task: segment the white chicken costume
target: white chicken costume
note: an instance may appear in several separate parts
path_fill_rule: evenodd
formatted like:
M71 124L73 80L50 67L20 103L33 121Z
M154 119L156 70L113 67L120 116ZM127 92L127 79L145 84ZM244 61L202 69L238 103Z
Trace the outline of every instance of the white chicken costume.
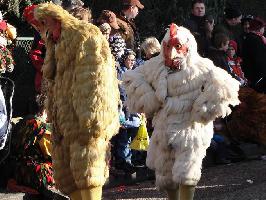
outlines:
M167 190L169 199L178 199L178 194L175 194L179 186L195 186L198 182L201 176L201 172L202 160L205 156L206 150L209 146L213 135L213 120L218 117L224 117L232 112L229 105L236 106L239 102L238 95L239 85L238 81L231 77L227 72L220 68L214 66L213 62L208 59L200 57L197 51L197 45L194 37L186 28L171 24L170 28L167 32L162 42L160 55L149 60L139 67L134 70L129 70L124 74L123 81L127 94L128 99L126 103L131 112L145 113L148 117L153 116L153 121L154 131L152 135L150 145L148 150L146 163L149 168L155 170L156 176L156 184L159 188ZM193 194L188 197L179 193L179 198L184 199L193 199Z

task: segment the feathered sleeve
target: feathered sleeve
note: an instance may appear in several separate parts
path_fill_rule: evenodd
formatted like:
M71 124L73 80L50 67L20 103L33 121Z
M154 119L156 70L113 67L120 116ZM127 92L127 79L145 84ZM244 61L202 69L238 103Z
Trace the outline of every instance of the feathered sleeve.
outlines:
M161 104L157 97L156 96L155 91L151 84L145 78L144 71L148 66L146 65L150 63L151 62L147 62L142 65L134 70L130 70L124 73L123 80L123 84L126 90L127 96L127 100L126 104L131 112L141 113L145 113L148 117L153 115L160 108Z
M198 122L203 123L207 123L213 120L218 117L225 117L231 113L230 105L235 106L239 104L240 102L238 98L239 82L233 78L224 70L215 66L208 74L205 78L206 82L202 85L201 89L201 93L199 97L195 101L192 108L192 120Z

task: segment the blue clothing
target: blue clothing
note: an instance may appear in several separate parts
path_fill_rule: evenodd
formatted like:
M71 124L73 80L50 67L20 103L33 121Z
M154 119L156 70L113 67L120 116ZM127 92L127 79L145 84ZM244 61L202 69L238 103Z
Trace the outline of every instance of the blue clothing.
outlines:
M126 72L128 70L126 66L122 65L123 66L118 66L117 69L117 76L118 80L122 81L122 79L124 72ZM119 86L120 98L122 102L125 102L127 98L125 89L120 83Z
M130 113L128 117L124 117L127 116L122 114L124 113L120 111L120 116L122 120L120 121L122 126L119 130L119 132L112 140L112 142L114 146L114 155L117 161L118 159L120 163L121 162L124 162L131 163L132 152L129 146L132 140L136 135L139 127L141 123L141 116L138 114L131 114Z
M129 128L137 128L139 127L141 123L141 119L139 114L129 114L129 116L123 124L122 124L124 128L128 129Z
M114 148L113 152L114 152L115 159L122 163L131 163L132 152L130 148L130 144L132 140L136 135L138 130L138 128L141 124L141 115L137 113L129 113L126 107L122 106L124 107L119 109L120 121L121 127L118 134L117 135L113 137L112 141ZM120 64L117 68L117 77L121 82L124 72L128 71L129 70L124 64L120 63ZM123 104L126 101L127 97L126 92L124 87L120 84L119 87L120 94L120 98Z
M222 143L226 141L225 140L223 136L219 134L215 133L214 132L213 139L214 141L218 143Z

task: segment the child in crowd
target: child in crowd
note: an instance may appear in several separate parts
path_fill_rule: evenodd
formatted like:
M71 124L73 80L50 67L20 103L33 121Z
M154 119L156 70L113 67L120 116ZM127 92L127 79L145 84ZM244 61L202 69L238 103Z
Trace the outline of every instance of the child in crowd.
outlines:
M127 109L124 107L119 110L120 114L120 122L121 126L117 135L112 138L113 151L114 164L115 168L123 170L126 174L131 174L135 172L135 168L133 164L131 159L132 157L132 151L129 146L131 142L136 135L141 122L140 118L141 118L140 114L134 113L136 114L125 114L125 113Z
M244 74L241 68L241 65L242 59L236 55L237 49L237 44L234 40L230 40L228 47L227 54L227 59L228 65L230 72L230 74L240 82L242 86L246 85L247 84L247 80L244 76Z
M99 28L102 33L106 38L108 41L109 39L111 30L111 26L107 23L102 23L104 24L99 25Z
M226 52L228 48L229 41L229 37L226 34L222 33L216 33L213 39L213 45L214 46L210 47L208 54L208 58L212 60L215 66L217 66L225 70L229 73L230 73L229 67L228 65Z
M117 135L112 138L113 150L113 157L115 160L115 168L123 170L126 174L130 174L134 172L135 168L131 160L132 152L129 146L132 140L136 135L139 127L141 123L141 115L137 113L129 113L127 108L124 104L126 98L126 93L123 87L119 84L120 95L121 103L119 110L120 116L120 122L121 126ZM124 54L121 58L120 64L117 68L117 76L119 80L122 80L123 73L128 70L130 70L134 67L136 55L134 51L130 49L126 49Z
M151 58L156 56L160 54L161 46L158 40L154 37L149 37L144 40L144 41L141 45L141 50L143 57L144 60L149 60Z

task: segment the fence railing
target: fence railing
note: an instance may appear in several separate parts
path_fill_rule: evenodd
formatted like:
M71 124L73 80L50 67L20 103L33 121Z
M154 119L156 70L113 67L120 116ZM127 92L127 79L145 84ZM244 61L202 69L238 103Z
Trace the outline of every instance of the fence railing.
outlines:
M16 40L15 47L20 47L24 49L27 54L30 50L33 43L34 38L32 37L17 37Z

